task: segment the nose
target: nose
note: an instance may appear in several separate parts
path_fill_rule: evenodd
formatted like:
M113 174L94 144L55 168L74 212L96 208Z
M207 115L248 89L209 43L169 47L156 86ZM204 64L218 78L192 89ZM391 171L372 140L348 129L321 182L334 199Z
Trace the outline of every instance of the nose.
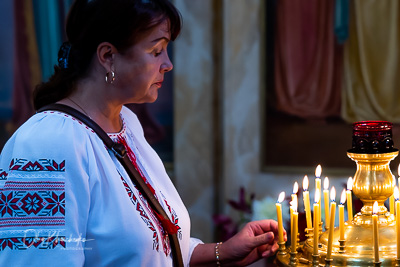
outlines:
M168 55L166 55L166 57L164 61L161 65L160 70L161 73L169 72L170 71L173 69L173 65L171 61L170 60Z

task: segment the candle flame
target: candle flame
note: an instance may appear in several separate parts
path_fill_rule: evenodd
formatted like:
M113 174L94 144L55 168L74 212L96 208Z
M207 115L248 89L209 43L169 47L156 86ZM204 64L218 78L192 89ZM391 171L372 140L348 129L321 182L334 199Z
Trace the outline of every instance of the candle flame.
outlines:
M327 177L325 177L324 182L324 190L328 190L329 186L329 178Z
M347 190L352 190L353 182L353 181L352 177L349 177L348 179L347 186Z
M331 201L335 201L336 197L336 190L334 186L333 185L330 191L330 197Z
M343 205L346 201L346 191L344 188L341 194L340 204L342 204Z
M306 191L308 190L309 182L308 176L306 174L303 179L303 190Z
M397 186L395 186L394 191L394 197L397 202L399 199L399 190Z
M377 214L378 210L378 203L376 200L373 205L373 214Z
M315 196L315 203L318 203L320 200L320 191L316 190L315 193L314 198Z
M320 178L322 172L322 168L321 165L318 165L316 168L315 172L315 176L318 178Z
M294 184L293 189L293 194L297 194L298 190L298 185L297 180Z
M282 203L285 197L285 192L282 192L279 194L278 201L276 202L281 203Z

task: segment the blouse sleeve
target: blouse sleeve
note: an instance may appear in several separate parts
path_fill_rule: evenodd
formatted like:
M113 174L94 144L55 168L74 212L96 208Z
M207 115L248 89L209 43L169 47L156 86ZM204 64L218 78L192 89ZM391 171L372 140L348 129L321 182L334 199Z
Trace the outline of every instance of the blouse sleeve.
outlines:
M201 240L193 237L190 238L189 255L189 263L191 258L191 257L193 253L193 252L197 245L202 244L204 244Z
M63 119L60 114L54 119L45 118L47 114L37 114L21 127L6 144L0 157L0 266L83 266L86 242L86 226L89 210L90 188L89 181L90 171L89 163L91 156L87 133L79 127L74 126L75 121Z

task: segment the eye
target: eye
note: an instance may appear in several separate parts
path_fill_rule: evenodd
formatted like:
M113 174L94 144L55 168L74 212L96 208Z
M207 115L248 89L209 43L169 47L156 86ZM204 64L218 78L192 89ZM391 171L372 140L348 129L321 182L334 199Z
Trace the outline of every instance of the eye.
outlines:
M161 51L154 51L154 56L156 57L160 56L163 51L164 50L159 50Z

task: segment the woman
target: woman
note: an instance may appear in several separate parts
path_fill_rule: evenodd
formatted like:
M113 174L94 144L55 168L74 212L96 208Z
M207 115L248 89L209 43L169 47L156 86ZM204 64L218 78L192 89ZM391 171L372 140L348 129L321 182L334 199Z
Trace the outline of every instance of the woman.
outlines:
M1 189L0 245L0 266L43 266L56 264L66 266L172 266L171 247L166 230L162 223L114 155L91 129L75 118L62 112L54 111L44 111L36 114L20 127L7 143L0 156ZM203 244L200 240L190 237L190 220L186 209L164 169L162 162L144 138L142 128L136 116L123 104L154 102L164 79L164 74L174 68L167 54L167 44L176 38L180 31L181 23L180 14L168 0L76 0L70 11L66 29L68 40L60 49L59 64L49 82L39 85L34 92L34 105L37 110L48 104L59 103L76 109L96 122L114 141L124 145L127 155L156 198L164 208L176 229L184 265L198 266L219 264L245 266L261 258L273 255L277 249L276 239L277 223L271 220L248 223L241 232L223 244Z

